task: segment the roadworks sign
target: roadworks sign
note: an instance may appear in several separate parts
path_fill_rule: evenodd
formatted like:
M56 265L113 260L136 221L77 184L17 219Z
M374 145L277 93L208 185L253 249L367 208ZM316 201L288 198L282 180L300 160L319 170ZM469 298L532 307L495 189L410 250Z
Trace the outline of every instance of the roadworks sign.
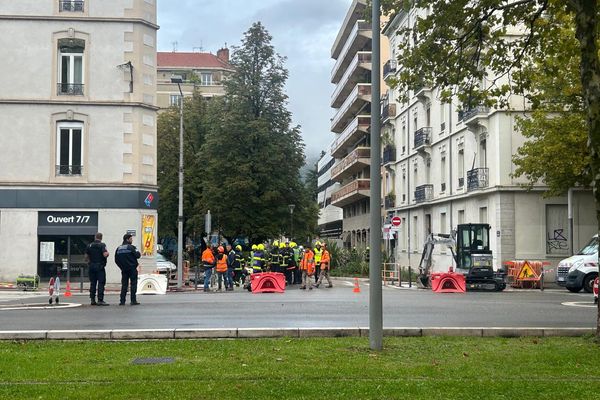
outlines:
M538 280L539 278L538 274L535 271L527 261L525 261L520 271L517 279L520 280Z

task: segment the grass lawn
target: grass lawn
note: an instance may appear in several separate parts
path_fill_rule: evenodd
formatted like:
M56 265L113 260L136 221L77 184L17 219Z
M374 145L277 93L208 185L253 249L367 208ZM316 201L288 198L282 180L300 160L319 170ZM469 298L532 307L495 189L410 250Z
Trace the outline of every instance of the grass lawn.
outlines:
M289 399L468 399L600 399L600 346L591 338L463 338L423 337L419 338L385 338L383 352L371 352L366 338L280 339L144 341L134 342L54 341L0 342L0 399L259 399L266 398ZM141 365L131 363L138 358L155 358L172 356L174 363Z

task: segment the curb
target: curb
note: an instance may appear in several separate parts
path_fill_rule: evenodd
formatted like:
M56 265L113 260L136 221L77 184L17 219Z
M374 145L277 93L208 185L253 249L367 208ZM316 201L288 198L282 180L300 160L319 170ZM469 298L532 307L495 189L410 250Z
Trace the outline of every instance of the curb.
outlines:
M0 340L146 340L169 339L220 339L243 338L298 338L321 337L325 338L348 337L369 337L369 329L365 327L353 328L243 328L221 329L131 329L97 330L39 330L17 331L0 331ZM407 327L383 328L383 336L388 337L423 337L427 336L448 337L452 336L473 337L503 337L507 338L516 337L577 337L596 334L596 328L532 328L528 327L506 328L501 327L483 328L437 327L411 328Z

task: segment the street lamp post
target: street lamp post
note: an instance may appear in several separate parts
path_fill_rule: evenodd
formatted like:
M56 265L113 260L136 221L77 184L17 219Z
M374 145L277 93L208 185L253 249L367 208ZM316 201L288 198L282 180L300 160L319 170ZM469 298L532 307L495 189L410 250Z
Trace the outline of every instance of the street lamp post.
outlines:
M293 213L295 206L295 204L290 204L288 205L290 212L290 240L293 240Z
M178 206L178 228L177 251L177 288L181 289L183 285L183 193L184 171L183 130L184 132L183 123L183 102L184 98L181 87L183 80L182 76L176 75L171 76L171 83L177 83L180 94L180 102L179 106L180 120L179 145L179 183Z

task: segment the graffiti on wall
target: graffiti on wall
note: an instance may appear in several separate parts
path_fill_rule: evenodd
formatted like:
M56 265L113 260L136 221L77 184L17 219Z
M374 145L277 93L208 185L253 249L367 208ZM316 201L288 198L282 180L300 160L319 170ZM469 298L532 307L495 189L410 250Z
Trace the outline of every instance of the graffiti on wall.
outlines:
M550 255L550 253L563 253L568 252L569 248L567 239L565 235L564 229L555 229L552 234L549 232L547 232L547 251Z

